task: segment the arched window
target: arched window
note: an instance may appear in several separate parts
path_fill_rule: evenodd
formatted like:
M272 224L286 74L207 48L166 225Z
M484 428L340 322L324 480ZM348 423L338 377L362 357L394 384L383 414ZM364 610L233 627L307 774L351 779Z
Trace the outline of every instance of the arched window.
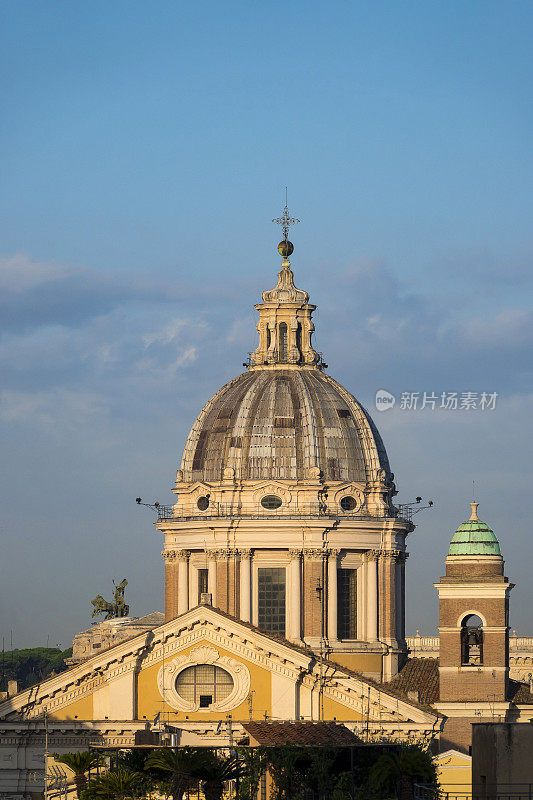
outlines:
M461 621L461 664L474 666L483 664L483 623L480 617L474 614L469 614Z
M288 339L287 332L287 324L283 322L279 326L279 360L284 363L287 362Z
M296 344L300 357L302 356L302 327L300 322L298 322L296 332Z

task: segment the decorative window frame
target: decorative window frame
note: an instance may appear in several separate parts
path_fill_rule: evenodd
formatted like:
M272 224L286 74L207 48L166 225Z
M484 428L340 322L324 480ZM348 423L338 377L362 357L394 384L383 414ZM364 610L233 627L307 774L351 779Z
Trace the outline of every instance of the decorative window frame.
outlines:
M178 711L208 713L215 711L219 712L232 710L244 702L250 691L251 680L250 673L246 665L228 656L222 656L215 648L208 645L201 645L192 649L188 655L178 656L162 666L158 673L157 680L159 692L163 700ZM217 666L229 673L233 681L233 691L223 700L213 702L206 708L200 708L199 703L188 701L179 695L176 689L177 678L182 671L188 667L207 664Z
M254 490L252 495L254 502L260 506L263 496L270 495L275 495L280 497L282 501L282 506L277 511L290 504L292 497L291 493L284 485L269 481L263 483L257 488ZM261 507L261 511L265 513L269 513L269 510Z
M364 504L364 495L358 486L353 485L349 485L341 488L336 491L333 496L335 502L339 507L341 514L352 515L357 514L361 509ZM355 508L350 511L345 511L340 507L340 503L343 497L352 496L356 502Z

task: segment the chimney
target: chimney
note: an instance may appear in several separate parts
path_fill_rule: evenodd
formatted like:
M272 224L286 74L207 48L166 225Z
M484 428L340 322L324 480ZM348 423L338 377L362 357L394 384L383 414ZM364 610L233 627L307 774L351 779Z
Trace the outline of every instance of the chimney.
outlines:
M18 693L18 685L17 680L8 680L7 692L8 696L9 697Z

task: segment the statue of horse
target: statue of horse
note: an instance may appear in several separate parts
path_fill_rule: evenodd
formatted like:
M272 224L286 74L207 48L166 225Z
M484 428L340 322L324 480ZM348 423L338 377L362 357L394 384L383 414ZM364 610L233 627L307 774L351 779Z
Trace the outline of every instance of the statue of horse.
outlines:
M117 585L113 579L113 586L115 587L114 596L114 603L107 602L101 595L97 595L91 602L94 607L91 616L93 617L99 614L105 614L104 620L108 620L116 618L120 618L128 616L129 610L129 606L125 601L124 594L128 581L124 578L121 583Z

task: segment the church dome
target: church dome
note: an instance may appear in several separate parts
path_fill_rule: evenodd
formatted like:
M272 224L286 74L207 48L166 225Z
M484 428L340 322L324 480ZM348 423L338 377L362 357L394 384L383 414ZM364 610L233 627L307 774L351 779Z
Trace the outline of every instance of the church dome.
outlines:
M297 481L315 479L321 476L325 482L355 482L366 483L389 475L388 459L381 439L369 415L353 396L336 381L316 367L275 365L253 369L235 378L218 391L206 405L193 425L185 447L181 468L184 481L220 481L229 475L247 481L276 480Z
M484 522L480 520L477 515L477 511L478 503L471 503L472 513L470 519L462 523L457 529L450 544L449 553L450 556L478 556L482 555L497 556L501 556L500 546L497 538L492 529Z

